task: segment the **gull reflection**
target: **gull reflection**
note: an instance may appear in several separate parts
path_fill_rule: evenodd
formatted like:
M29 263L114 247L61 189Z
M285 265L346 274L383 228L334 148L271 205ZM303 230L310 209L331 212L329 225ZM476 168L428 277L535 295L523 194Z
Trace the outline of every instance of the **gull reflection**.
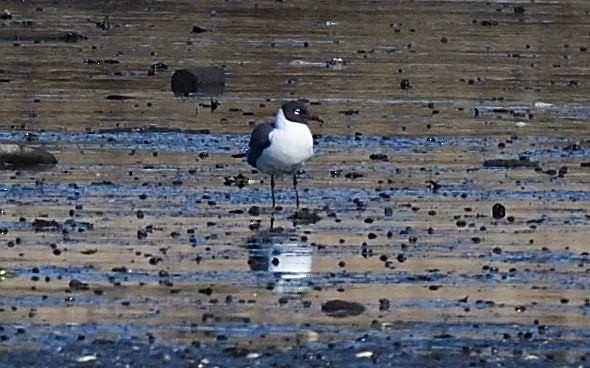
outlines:
M304 291L309 288L309 284L304 280L311 275L312 265L312 248L307 245L300 242L296 234L276 233L265 231L257 234L248 240L248 262L251 270L255 272L260 278L264 278L274 282L274 291L281 293L296 293Z

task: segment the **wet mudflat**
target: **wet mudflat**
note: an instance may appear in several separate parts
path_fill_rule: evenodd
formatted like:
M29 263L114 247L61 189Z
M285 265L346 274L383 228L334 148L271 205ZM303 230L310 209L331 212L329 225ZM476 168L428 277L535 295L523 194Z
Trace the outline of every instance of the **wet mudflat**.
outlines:
M134 366L150 367L171 366L586 366L590 358L589 237L590 169L588 57L590 8L585 1L514 3L497 1L312 2L104 2L6 1L0 19L1 143L26 143L49 150L60 161L52 167L0 171L0 366ZM299 176L303 215L297 217L289 179L279 180L274 232L269 230L271 216L269 178L250 169L242 156L253 124L270 119L283 100L304 97L327 123L313 126L317 154ZM210 98L174 97L169 80L175 69L208 65L224 66L228 73L224 94L212 98L221 104L212 110Z

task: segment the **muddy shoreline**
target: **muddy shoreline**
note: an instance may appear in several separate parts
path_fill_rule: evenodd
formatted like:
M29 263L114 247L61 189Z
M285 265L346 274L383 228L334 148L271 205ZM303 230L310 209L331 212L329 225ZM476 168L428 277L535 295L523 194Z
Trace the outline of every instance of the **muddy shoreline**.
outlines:
M3 167L0 178L0 367L64 366L210 367L294 366L327 367L586 366L590 356L588 224L590 196L589 110L587 2L536 1L532 3L407 1L333 4L329 2L133 2L125 3L40 1L30 4L10 0L0 15L0 86L0 143L42 148L54 155L58 163L40 167ZM270 119L284 100L304 97L326 123L313 126L316 154L299 175L300 196L307 215L297 217L290 179L278 179L274 233L269 231L271 216L269 178L249 168L243 157L253 125ZM208 66L223 67L223 85L214 96L176 97L170 87L174 71Z

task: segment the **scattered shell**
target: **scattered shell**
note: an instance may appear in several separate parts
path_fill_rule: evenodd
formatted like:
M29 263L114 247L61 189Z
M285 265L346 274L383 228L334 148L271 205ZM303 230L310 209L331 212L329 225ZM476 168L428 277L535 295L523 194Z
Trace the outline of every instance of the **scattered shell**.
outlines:
M545 108L553 106L554 105L550 103L540 102L535 102L534 105L534 107L541 108Z
M97 360L97 356L93 354L88 355L82 356L76 359L76 361L80 363L84 363L88 362L95 361Z
M524 353L523 356L523 358L525 361L538 360L541 358L537 355L536 354Z
M369 358L373 357L374 353L371 351L362 351L364 352L359 352L355 354L356 358L360 358L358 359L365 358Z
M314 342L318 341L320 335L316 332L312 330L305 329L297 332L296 337L296 342L299 344Z

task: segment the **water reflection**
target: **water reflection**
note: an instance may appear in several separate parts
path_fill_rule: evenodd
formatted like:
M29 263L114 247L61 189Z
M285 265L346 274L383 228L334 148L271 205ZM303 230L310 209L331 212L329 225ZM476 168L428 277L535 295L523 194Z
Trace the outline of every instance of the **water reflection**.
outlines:
M274 283L274 291L281 293L298 293L307 290L309 287L306 278L311 275L312 267L313 252L311 247L301 242L296 234L292 233L274 233L266 231L261 231L248 240L248 262L251 270L257 274L260 278Z

